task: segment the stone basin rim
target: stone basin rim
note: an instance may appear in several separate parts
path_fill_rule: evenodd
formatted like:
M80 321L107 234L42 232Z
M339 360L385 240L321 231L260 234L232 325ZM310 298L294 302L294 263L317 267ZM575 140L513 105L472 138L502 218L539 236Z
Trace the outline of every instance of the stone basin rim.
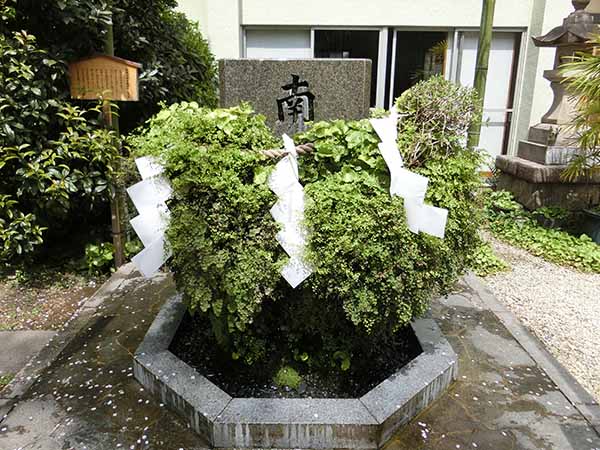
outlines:
M411 325L423 350L421 354L360 398L317 398L313 399L249 398L233 398L168 350L186 312L181 294L176 294L166 301L134 355L134 375L137 381L188 422L190 426L214 448L238 448L369 449L382 448L395 432L441 396L458 376L458 358L434 320L428 317L416 320Z

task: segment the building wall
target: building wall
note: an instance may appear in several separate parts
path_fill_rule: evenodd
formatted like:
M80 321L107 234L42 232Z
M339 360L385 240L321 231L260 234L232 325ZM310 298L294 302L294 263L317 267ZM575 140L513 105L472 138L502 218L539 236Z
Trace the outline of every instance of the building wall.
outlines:
M242 0L179 0L179 9L183 12L192 20L197 21L204 36L209 42L211 50L217 58L240 58L242 46L241 13L240 7Z
M482 0L431 0L425 1L403 0L373 0L369 3L362 0L305 0L299 3L279 0L243 0L242 15L244 25L284 25L361 26L370 25L375 26L466 27L479 26L481 14ZM527 27L532 0L498 0L495 18L496 27Z
M375 0L367 4L362 0L306 0L298 3L280 0L179 0L180 9L192 19L198 21L217 58L238 58L243 56L243 28L247 26L307 27L314 26L438 28L479 28L482 0ZM552 94L548 83L543 77L543 71L552 68L554 60L554 49L538 49L532 44L531 36L544 33L561 24L563 19L573 10L570 0L497 0L494 24L495 28L512 28L525 31L519 76L511 137L510 152L515 153L518 140L526 138L529 126L538 123L551 104ZM600 0L593 0L588 9L593 12L600 12Z

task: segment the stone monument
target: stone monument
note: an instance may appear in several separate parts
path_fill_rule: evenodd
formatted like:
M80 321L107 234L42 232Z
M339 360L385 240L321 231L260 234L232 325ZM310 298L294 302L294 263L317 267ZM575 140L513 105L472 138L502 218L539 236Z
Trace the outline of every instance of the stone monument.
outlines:
M567 183L561 179L561 175L571 160L578 152L575 137L568 126L574 116L574 100L567 94L560 67L578 52L591 52L591 47L588 42L592 34L600 33L597 18L584 10L591 0L572 0L575 11L564 20L563 25L555 28L545 35L533 39L537 47L556 47L556 56L553 70L545 70L544 77L550 82L554 97L551 108L542 118L541 123L530 128L528 139L519 143L517 156L500 155L496 161L496 167L500 170L499 187L513 192L518 201L530 209L548 206L558 206L572 210L577 210L592 206L600 203L600 176L588 177L580 177Z
M287 133L291 136L304 127L303 122L338 119L361 119L369 116L371 85L371 59L311 59L289 60L233 59L219 60L220 78L220 106L225 107L232 107L243 101L250 103L258 113L265 115L268 123L276 136Z

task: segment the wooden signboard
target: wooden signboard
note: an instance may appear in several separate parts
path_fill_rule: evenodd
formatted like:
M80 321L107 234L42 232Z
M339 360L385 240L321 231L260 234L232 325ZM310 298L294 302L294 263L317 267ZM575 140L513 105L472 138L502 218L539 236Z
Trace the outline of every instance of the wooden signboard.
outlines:
M69 71L71 86L71 97L76 99L89 100L97 100L101 98L113 101L139 101L139 74L140 64L116 57L105 55L98 55L69 64Z

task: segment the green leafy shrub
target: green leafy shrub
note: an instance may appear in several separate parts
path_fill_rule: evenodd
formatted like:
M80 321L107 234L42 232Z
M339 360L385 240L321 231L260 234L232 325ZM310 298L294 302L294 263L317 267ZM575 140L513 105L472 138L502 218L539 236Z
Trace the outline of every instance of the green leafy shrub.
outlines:
M480 115L478 97L475 90L451 83L440 76L431 77L427 82L419 83L404 93L396 103L399 113L405 115L400 124L399 144L406 165L410 167L421 164L433 157L450 157L465 146L467 132L473 120L477 119Z
M293 368L289 366L284 366L278 371L273 380L276 386L282 387L286 387L297 390L302 382L302 378L297 371Z
M115 250L113 244L108 242L97 244L88 244L85 249L85 259L89 274L96 274L106 272L110 270L114 259L114 254Z
M481 277L485 277L507 271L511 268L506 262L497 256L492 247L488 242L483 242L472 255L470 261L470 266L477 275Z
M518 203L514 199L508 191L495 191L487 194L485 198L485 207L487 219L487 226L495 236L545 259L558 264L571 266L584 271L600 272L600 247L590 237L583 235L576 237L561 229L548 229L538 224L535 213L528 212Z
M323 369L351 371L354 358L367 359L395 338L396 332L426 310L432 294L447 291L468 265L471 252L479 245L477 192L480 184L478 169L482 156L464 148L458 138L437 154L431 149L426 159L415 161L415 170L431 178L426 202L450 209L446 240L411 233L407 228L402 199L389 197L389 175L377 147L379 141L368 121L316 123L308 132L296 138L298 142L314 141L316 153L299 161L307 199L305 220L310 232L307 257L316 270L297 290L292 290L278 272L288 259L275 237L279 228L268 212L277 199L267 186L267 176L274 163L259 151L276 145L261 117L254 116L248 106L212 111L190 104L169 107L149 122L146 129L128 141L137 155L155 155L163 162L174 189L168 238L173 254L170 266L191 310L208 318L218 344L233 357L251 364L272 355ZM447 94L434 79L440 96Z
M124 58L141 63L143 67L140 73L140 101L123 104L120 111L121 131L128 133L158 111L162 102L169 104L179 101L194 101L207 106L216 106L216 64L206 41L202 36L197 25L175 10L178 3L174 0L120 0L115 2L91 0L21 0L17 7L17 19L13 26L14 31L24 29L37 36L40 44L59 59L69 61L103 51L106 24L111 22L111 12L114 33L115 55ZM59 80L62 86L66 86L66 73Z
M102 129L93 116L98 117L100 110L96 107L85 110L60 100L60 89L54 84L63 70L63 65L37 46L36 38L24 32L0 36L0 192L3 198L0 213L0 260L9 260L19 255L30 253L43 242L43 236L51 230L60 231L66 223L77 220L106 202L113 164L118 155L117 141L113 132Z
M0 263L10 262L23 255L39 257L49 246L43 244L64 242L66 235L103 226L108 220L109 184L115 178L114 167L120 145L114 133L104 130L100 120L100 108L86 103L69 100L67 62L103 51L106 26L113 23L116 55L142 63L140 102L125 103L120 109L121 131L130 131L160 109L160 103L191 99L209 105L216 104L216 78L215 61L197 26L175 10L175 0L121 0L117 2L89 0L51 0L40 2L33 0L7 0L0 2L0 192L3 201L0 210ZM74 246L71 239L64 247Z

